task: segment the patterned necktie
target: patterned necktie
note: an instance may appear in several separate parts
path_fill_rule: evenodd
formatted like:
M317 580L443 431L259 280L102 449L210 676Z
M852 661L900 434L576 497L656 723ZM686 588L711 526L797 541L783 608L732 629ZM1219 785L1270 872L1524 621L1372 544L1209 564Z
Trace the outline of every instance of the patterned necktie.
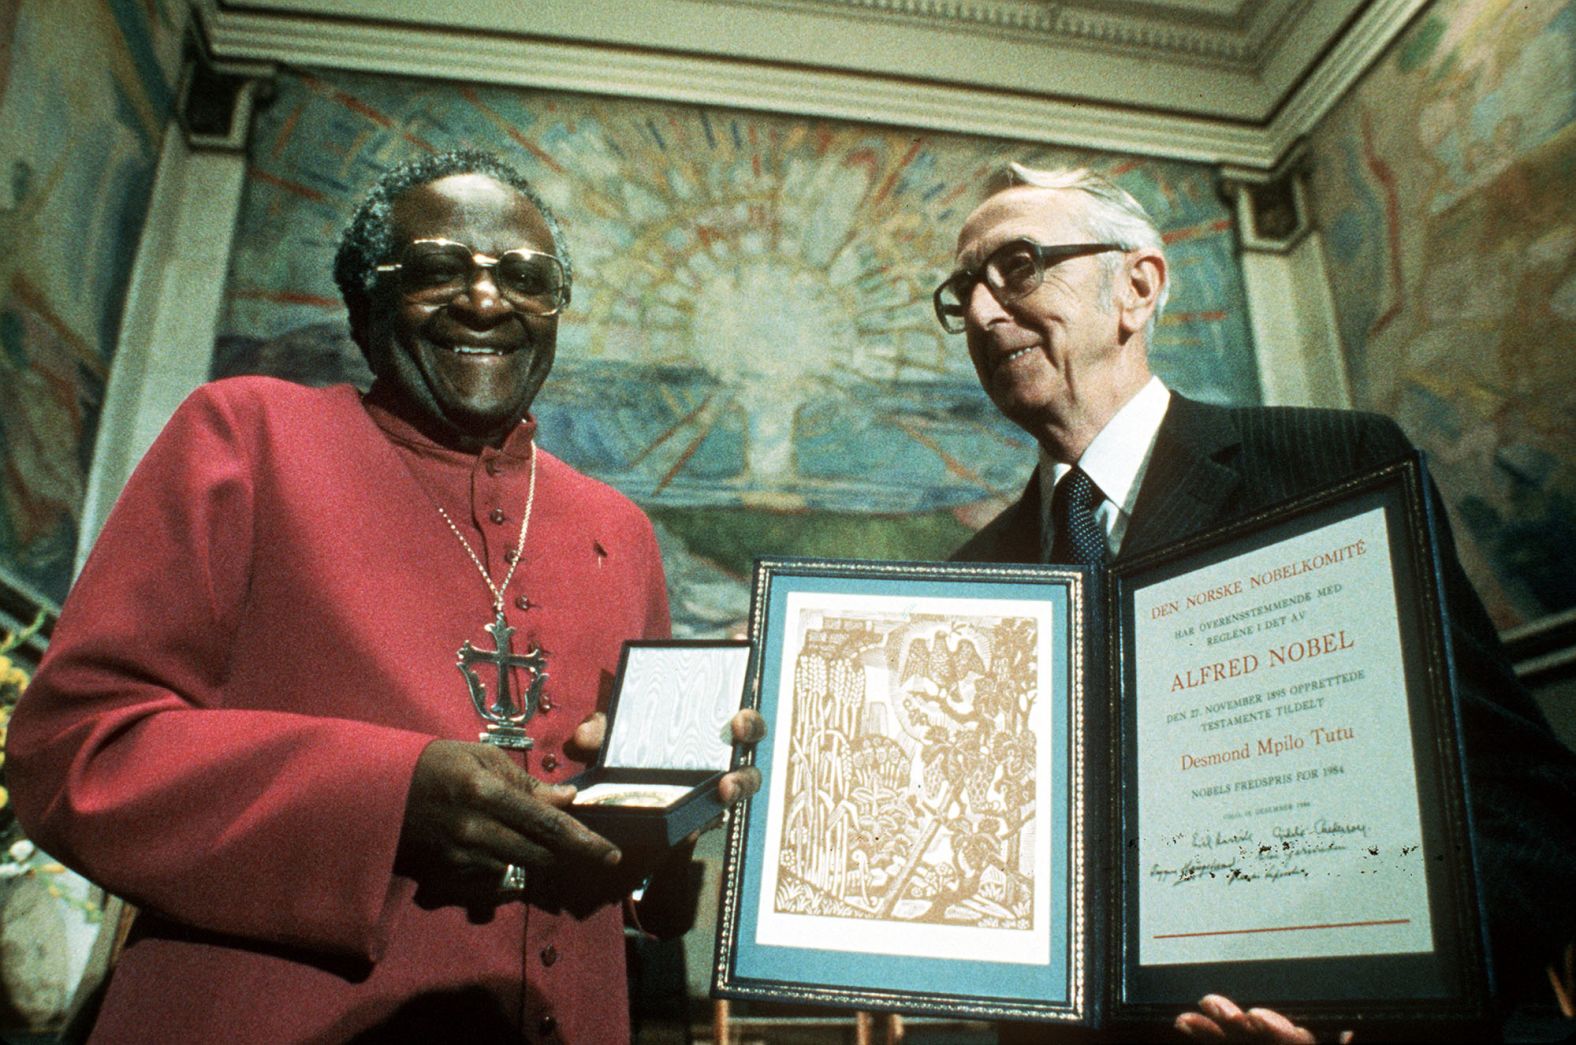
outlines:
M1055 530L1050 562L1080 565L1100 565L1104 563L1107 549L1103 529L1094 518L1093 509L1101 499L1100 491L1084 471L1076 466L1056 485L1052 501L1052 514Z

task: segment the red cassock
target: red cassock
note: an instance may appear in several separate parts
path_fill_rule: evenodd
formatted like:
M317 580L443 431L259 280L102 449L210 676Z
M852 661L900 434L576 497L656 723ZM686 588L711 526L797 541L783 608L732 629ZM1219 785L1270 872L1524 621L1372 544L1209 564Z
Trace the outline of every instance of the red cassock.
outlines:
M417 903L414 883L392 871L413 765L433 737L475 741L482 725L455 661L462 642L491 649L492 594L436 508L441 503L498 582L505 575L528 499L531 421L501 448L472 456L443 449L349 386L313 390L266 378L238 378L199 388L179 410L132 477L67 602L49 650L10 727L8 773L21 822L45 850L144 910L115 972L96 1033L103 1040L270 1042L432 1039L615 1042L628 1037L621 909L606 904L585 917L517 902L481 914ZM649 520L623 496L538 449L536 496L523 558L506 593L516 651L535 644L548 655L547 704L527 726L535 741L526 766L539 779L563 781L583 769L563 751L575 726L607 697L624 639L666 637L670 626L660 556Z

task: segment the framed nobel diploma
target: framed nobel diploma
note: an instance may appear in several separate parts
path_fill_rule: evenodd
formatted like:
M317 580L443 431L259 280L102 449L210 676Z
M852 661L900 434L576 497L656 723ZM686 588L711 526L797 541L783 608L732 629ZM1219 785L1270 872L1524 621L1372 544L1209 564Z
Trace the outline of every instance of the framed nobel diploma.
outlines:
M764 559L757 563L751 615L759 707L773 729L754 754L764 786L730 823L714 984L716 994L736 998L806 1002L973 1017L1089 1022L1098 997L1097 846L1104 847L1089 805L1105 770L1103 714L1090 714L1104 689L1089 659L1086 577L1076 569Z
M1112 571L1117 793L1119 797L1113 1018L1169 1019L1208 991L1279 1009L1297 1020L1477 1018L1485 1012L1486 978L1463 793L1433 522L1421 459L1409 459L1215 534L1120 564Z
M1487 983L1431 504L1421 458L1409 459L1101 572L1050 566L933 565L769 559L757 563L750 625L758 652L752 689L772 732L755 752L764 788L732 819L713 989L721 996L1096 1026L1170 1022L1207 992L1274 1008L1303 1023L1475 1021L1487 1015Z
M595 765L570 782L579 788L569 812L592 829L626 850L667 849L723 814L716 792L722 776L738 761L731 730L731 717L744 705L753 648L748 641L649 640L625 642L607 714L607 734Z

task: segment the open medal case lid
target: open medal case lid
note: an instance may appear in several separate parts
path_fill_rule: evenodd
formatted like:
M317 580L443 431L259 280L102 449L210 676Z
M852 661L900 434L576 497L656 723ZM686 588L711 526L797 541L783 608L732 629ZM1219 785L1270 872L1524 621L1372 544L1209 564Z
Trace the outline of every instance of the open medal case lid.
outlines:
M607 735L596 764L572 782L580 789L570 810L585 824L624 848L670 847L723 812L716 795L717 782L737 761L729 722L744 702L752 664L753 645L748 640L644 640L625 643L608 711Z

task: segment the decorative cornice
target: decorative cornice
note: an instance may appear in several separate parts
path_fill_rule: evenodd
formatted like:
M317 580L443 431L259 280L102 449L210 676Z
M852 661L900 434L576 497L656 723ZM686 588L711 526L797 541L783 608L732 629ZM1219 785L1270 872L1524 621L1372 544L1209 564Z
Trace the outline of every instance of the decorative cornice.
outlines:
M214 56L403 76L492 83L842 119L1267 170L1320 119L1427 0L1372 0L1318 67L1306 76L1268 124L1174 113L1105 101L902 78L896 76L723 56L687 54L562 39L547 39L223 6L218 0L193 0ZM928 4L968 8L957 0L751 0L758 3L810 3L877 10L883 2L921 10ZM1301 9L1286 3L1280 21L1253 29L1273 36ZM1061 19L1071 4L1044 9ZM1012 5L975 3L982 10Z
M1265 133L1267 151L1278 158L1287 154L1301 137L1309 133L1373 64L1380 60L1389 46L1421 10L1428 5L1429 0L1373 0L1318 64L1307 73L1300 85L1274 115Z
M1295 21L1312 0L1260 0L1243 3L1234 17L1223 17L1159 5L1147 5L1134 14L1134 5L1124 2L1032 3L1021 0L751 0L713 0L738 7L808 12L835 17L894 20L973 35L996 35L1054 44L1061 50L1089 49L1142 55L1153 60L1207 62L1249 71L1260 69L1266 48L1274 43L1279 28Z

